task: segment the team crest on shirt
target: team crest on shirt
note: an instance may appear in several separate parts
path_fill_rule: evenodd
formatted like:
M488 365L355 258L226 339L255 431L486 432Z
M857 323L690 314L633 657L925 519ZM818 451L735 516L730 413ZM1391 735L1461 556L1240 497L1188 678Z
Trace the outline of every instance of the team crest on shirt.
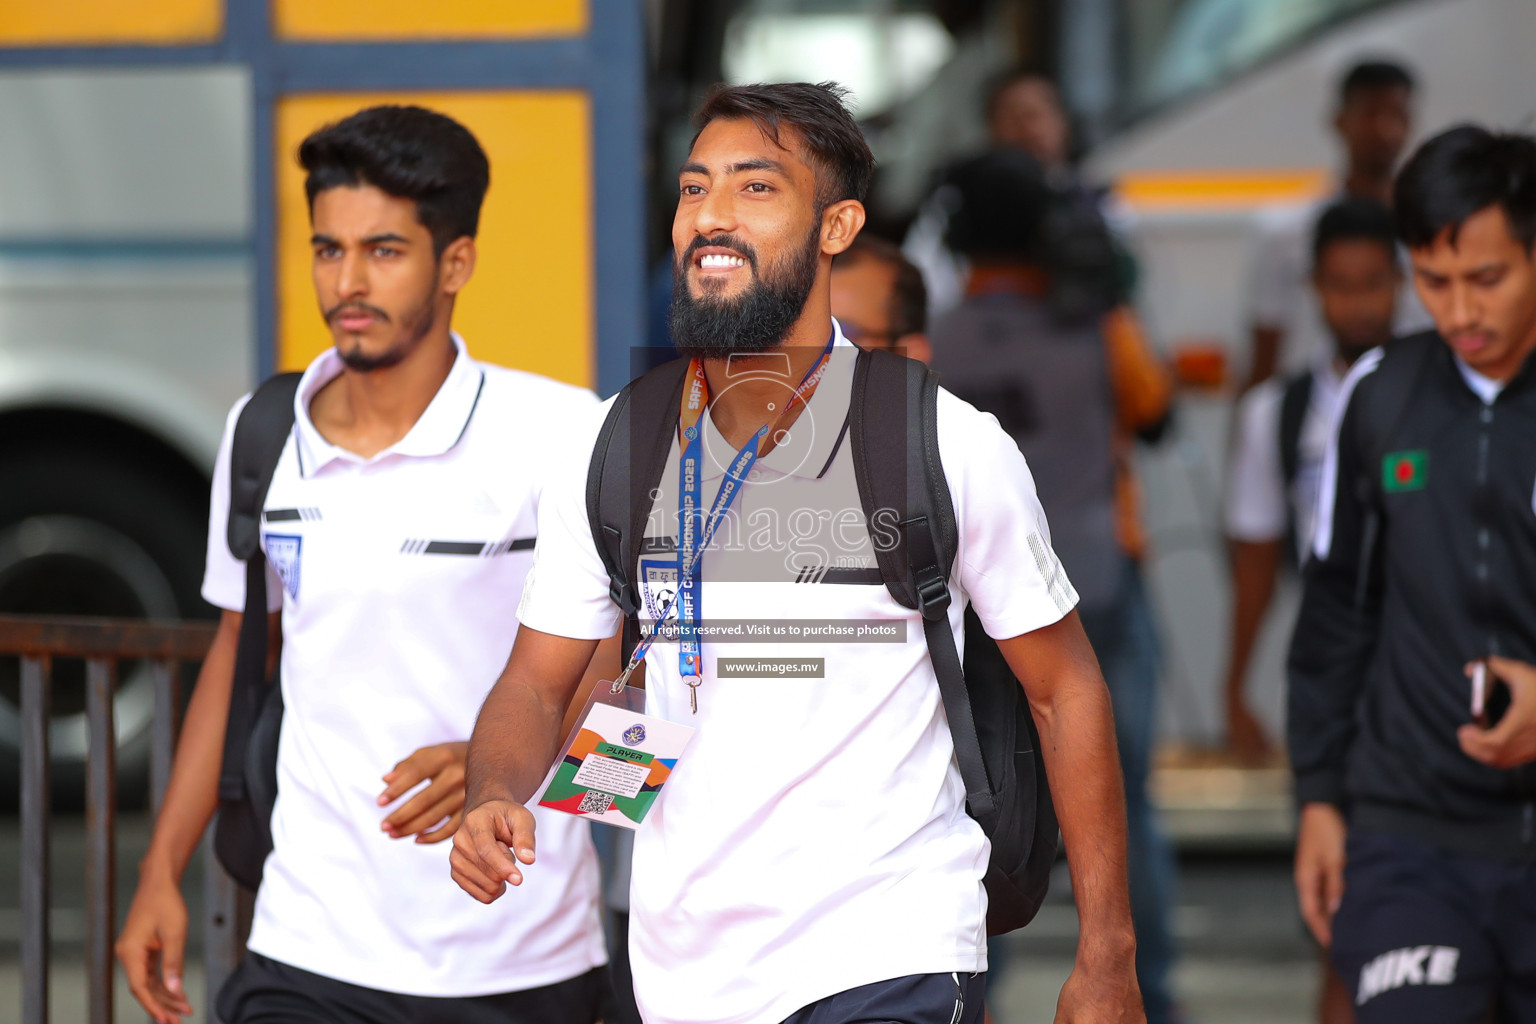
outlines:
M622 733L622 738L625 744L632 746L636 746L644 742L646 735L646 731L642 723L635 723Z
M661 620L665 610L669 619L675 619L677 610L673 603L678 584L678 567L676 561L643 559L640 564L643 585L642 594L646 616L652 623Z
M269 534L265 535L265 548L268 561L278 575L290 597L296 600L300 582L300 574L302 537L294 535Z

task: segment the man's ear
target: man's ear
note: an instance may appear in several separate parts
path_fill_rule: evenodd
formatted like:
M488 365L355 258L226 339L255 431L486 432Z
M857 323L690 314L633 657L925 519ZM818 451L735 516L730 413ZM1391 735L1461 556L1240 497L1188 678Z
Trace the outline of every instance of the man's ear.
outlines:
M474 239L468 236L461 236L447 245L439 258L439 280L441 290L454 297L470 281L476 262L477 252Z
M825 255L835 256L847 250L865 224L867 217L863 204L856 200L844 200L831 204L823 213L821 236L821 252Z

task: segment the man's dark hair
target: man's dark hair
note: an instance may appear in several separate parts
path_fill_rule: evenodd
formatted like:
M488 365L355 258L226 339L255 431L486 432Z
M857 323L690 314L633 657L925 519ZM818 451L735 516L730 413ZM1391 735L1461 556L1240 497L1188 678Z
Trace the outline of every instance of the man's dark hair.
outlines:
M1381 245L1390 261L1396 262L1396 226L1390 210L1380 202L1370 199L1353 197L1344 199L1328 207L1317 221L1313 238L1313 265L1319 265L1328 247L1342 241L1369 241Z
M418 221L432 233L435 254L440 255L449 243L460 237L476 235L481 205L489 183L489 163L473 133L446 115L416 106L375 106L313 132L299 146L298 159L308 174L304 187L312 211L316 195L331 188L371 185L390 195L415 201Z
M833 263L834 268L847 267L869 259L894 267L896 272L889 318L892 338L924 333L927 326L927 289L921 272L893 242L862 232L845 251L837 256Z
M1059 85L1054 77L1035 67L1028 65L1023 65L1010 68L992 77L986 85L983 96L983 115L989 122L994 115L998 104L1003 94L1016 84L1026 81L1038 81L1047 85L1059 93Z
M1415 87L1415 81L1411 72L1404 65L1388 60L1374 60L1357 63L1341 79L1339 92L1340 106L1346 105L1360 93L1388 88L1401 88L1411 93Z
M874 159L864 135L844 103L847 90L833 82L720 86L712 91L694 118L699 133L714 120L750 119L775 144L789 149L780 132L787 127L797 135L817 178L818 213L831 204L845 200L865 201L873 175Z
M1460 225L1473 214L1497 204L1506 215L1512 237L1529 252L1536 241L1536 138L1522 134L1492 132L1478 125L1463 125L1451 129L1425 142L1407 162L1394 184L1394 207L1399 235L1407 246L1417 248L1431 245L1448 228L1450 243L1455 246Z
M942 187L944 199L950 210L946 236L948 247L965 256L1035 264L1046 256L1041 250L1042 228L1049 209L1051 194L1038 161L1026 153L1009 148L999 148L956 164L946 173Z

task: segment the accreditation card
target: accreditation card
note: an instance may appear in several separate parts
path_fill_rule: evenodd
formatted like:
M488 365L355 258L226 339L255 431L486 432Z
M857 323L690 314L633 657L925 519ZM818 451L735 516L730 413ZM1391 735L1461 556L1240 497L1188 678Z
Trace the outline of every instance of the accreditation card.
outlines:
M637 829L659 796L695 731L692 727L643 714L645 691L626 685L615 694L612 682L597 683L551 774L550 779L537 804L619 827Z

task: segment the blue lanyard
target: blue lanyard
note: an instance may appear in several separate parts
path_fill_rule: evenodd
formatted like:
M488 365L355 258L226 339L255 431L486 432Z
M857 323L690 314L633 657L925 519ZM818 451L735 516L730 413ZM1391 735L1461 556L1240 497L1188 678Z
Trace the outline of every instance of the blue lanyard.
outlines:
M696 359L690 369L691 385L685 392L681 418L683 441L679 465L678 556L678 588L673 602L678 606L679 673L690 688L690 705L697 712L697 688L702 680L702 657L699 631L702 603L700 560L716 529L735 500L759 456L762 441L797 401L803 402L805 394L814 388L826 369L836 338L834 333L815 364L808 371L795 390L794 395L774 421L761 427L733 457L706 515L700 499L700 481L703 463L702 419L707 403L707 387L701 362ZM637 662L654 640L656 629L637 648L631 662ZM657 616L662 620L671 604Z

